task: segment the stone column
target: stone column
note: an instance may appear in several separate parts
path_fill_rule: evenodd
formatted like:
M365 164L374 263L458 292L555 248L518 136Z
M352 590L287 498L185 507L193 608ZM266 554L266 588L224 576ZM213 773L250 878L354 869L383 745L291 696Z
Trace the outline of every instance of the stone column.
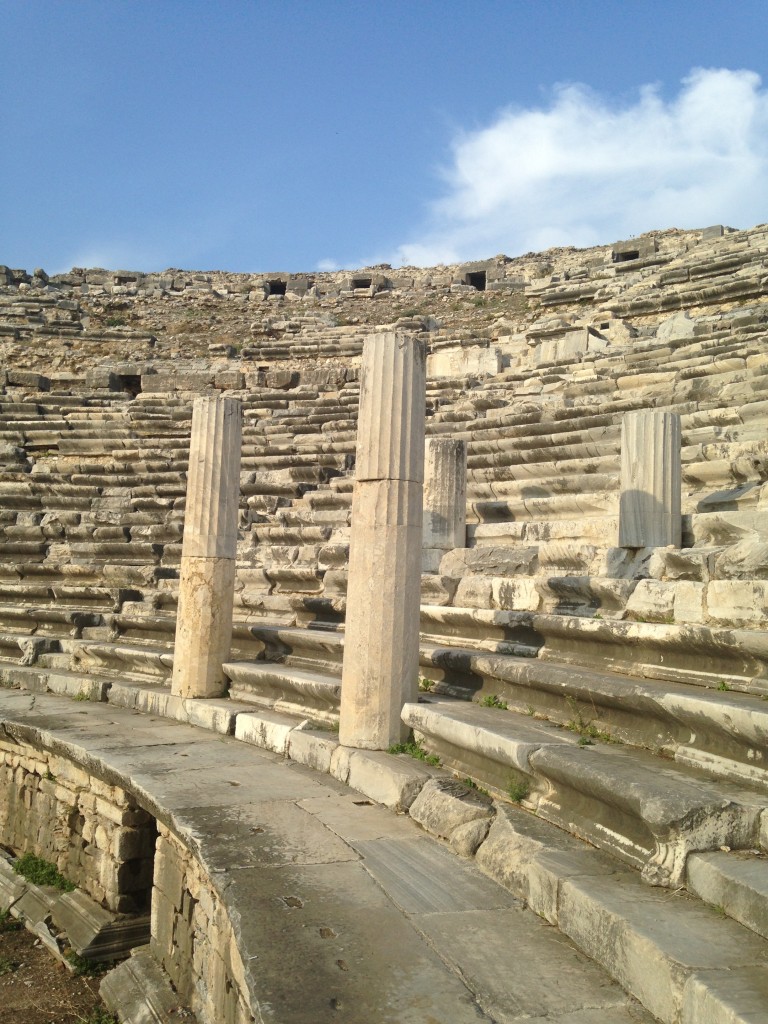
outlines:
M641 411L625 414L622 424L621 451L621 483L619 533L619 546L636 548L674 545L679 547L681 543L681 431L680 416L675 413L656 411Z
M363 354L350 553L341 704L340 740L343 745L382 750L401 740L407 731L399 719L404 702L417 699L425 407L425 343L403 334L383 333L367 337Z
M449 550L466 547L466 486L467 466L466 443L460 440L437 438L430 438L426 441L424 479L422 572L437 573L443 555Z
M227 659L231 642L240 480L241 432L241 406L238 400L215 397L202 397L195 400L193 412L172 683L172 693L183 698L220 696L227 690L221 664Z

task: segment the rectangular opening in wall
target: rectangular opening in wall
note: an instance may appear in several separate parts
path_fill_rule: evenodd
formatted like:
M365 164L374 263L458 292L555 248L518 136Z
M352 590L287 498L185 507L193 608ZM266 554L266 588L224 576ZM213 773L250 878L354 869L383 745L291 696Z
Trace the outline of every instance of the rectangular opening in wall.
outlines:
M130 394L134 397L141 393L142 389L141 382L141 375L120 374L117 378L119 390Z
M627 251L615 252L613 254L613 262L625 262L638 259L640 254L638 250L625 250Z
M268 281L269 295L285 295L286 293L287 281L278 279Z
M367 278L362 277L358 278L353 278L350 286L354 289L366 289L371 287L372 283L372 278Z
M474 288L479 291L486 291L486 271L478 271L476 272L468 272L465 276L465 284Z

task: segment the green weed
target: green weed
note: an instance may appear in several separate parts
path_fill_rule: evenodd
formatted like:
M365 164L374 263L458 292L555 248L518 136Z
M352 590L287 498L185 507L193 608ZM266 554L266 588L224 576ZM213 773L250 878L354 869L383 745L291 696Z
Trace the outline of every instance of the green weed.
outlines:
M53 864L31 853L26 853L15 862L13 866L15 872L34 884L44 886L50 886L69 893L75 889L75 885L63 877Z
M8 957L2 956L0 959L0 975L12 973L15 971L18 965Z
M607 742L616 742L609 733L599 729L592 720L585 719L577 700L571 696L567 696L565 700L574 717L566 722L564 727L570 731L578 734L581 738L588 741L597 739ZM590 745L579 740L580 745Z
M21 930L22 922L12 917L7 909L0 911L0 933L2 933Z
M507 793L511 800L515 802L520 802L528 796L530 791L530 784L528 780L524 779L512 779L508 786Z
M464 785L473 790L487 797L490 797L490 794L488 790L484 788L479 786L474 780L469 777L466 777L462 780Z
M727 681L721 680L717 686L717 690L723 692L731 691L732 687L725 682Z
M100 1007L95 1007L91 1012L88 1017L83 1019L83 1024L119 1024L118 1018L108 1011Z
M389 748L388 752L391 754L406 754L429 765L436 766L440 765L440 758L436 755L431 755L416 741L407 741L409 742L394 745Z
M480 700L481 706L488 707L499 708L497 709L507 710L508 706L507 702L503 700L495 694L487 695Z
M107 962L95 962L73 951L71 951L66 955L66 959L73 969L72 974L77 977L84 976L97 976L106 972L112 965Z

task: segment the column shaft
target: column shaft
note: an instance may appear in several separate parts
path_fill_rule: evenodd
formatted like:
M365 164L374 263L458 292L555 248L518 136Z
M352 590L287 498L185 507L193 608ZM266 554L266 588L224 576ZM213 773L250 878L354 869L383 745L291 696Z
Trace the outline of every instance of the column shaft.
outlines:
M228 656L231 642L239 497L241 438L241 409L238 400L204 396L194 402L191 439L172 684L172 693L182 697L210 697L222 695L227 688L221 665Z
M354 488L341 705L340 736L341 744L372 749L385 749L402 738L405 732L400 717L403 704L418 697L418 648L422 527L426 347L421 340L393 333L368 336L363 352L356 472Z
M651 411L640 411L626 414L622 422L620 518L619 523L619 547L681 546L681 427L679 414Z
M465 441L437 438L428 438L425 450L423 521L423 554L422 571L432 573L437 572L443 555L448 551L466 546L466 447Z

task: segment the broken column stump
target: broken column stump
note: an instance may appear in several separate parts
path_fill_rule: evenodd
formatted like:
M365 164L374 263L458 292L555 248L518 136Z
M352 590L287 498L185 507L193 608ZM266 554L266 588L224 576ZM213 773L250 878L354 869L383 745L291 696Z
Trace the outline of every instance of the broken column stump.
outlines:
M466 489L467 467L466 441L438 438L428 438L425 447L422 572L437 573L441 560L446 551L466 547Z
M621 447L621 484L619 530L619 546L636 548L674 545L679 547L681 543L681 429L680 416L675 413L645 410L626 414L622 422Z
M241 432L241 404L233 398L202 397L195 400L193 413L172 684L172 694L182 697L213 697L222 695L227 687L222 667L229 653L232 629L240 478Z

